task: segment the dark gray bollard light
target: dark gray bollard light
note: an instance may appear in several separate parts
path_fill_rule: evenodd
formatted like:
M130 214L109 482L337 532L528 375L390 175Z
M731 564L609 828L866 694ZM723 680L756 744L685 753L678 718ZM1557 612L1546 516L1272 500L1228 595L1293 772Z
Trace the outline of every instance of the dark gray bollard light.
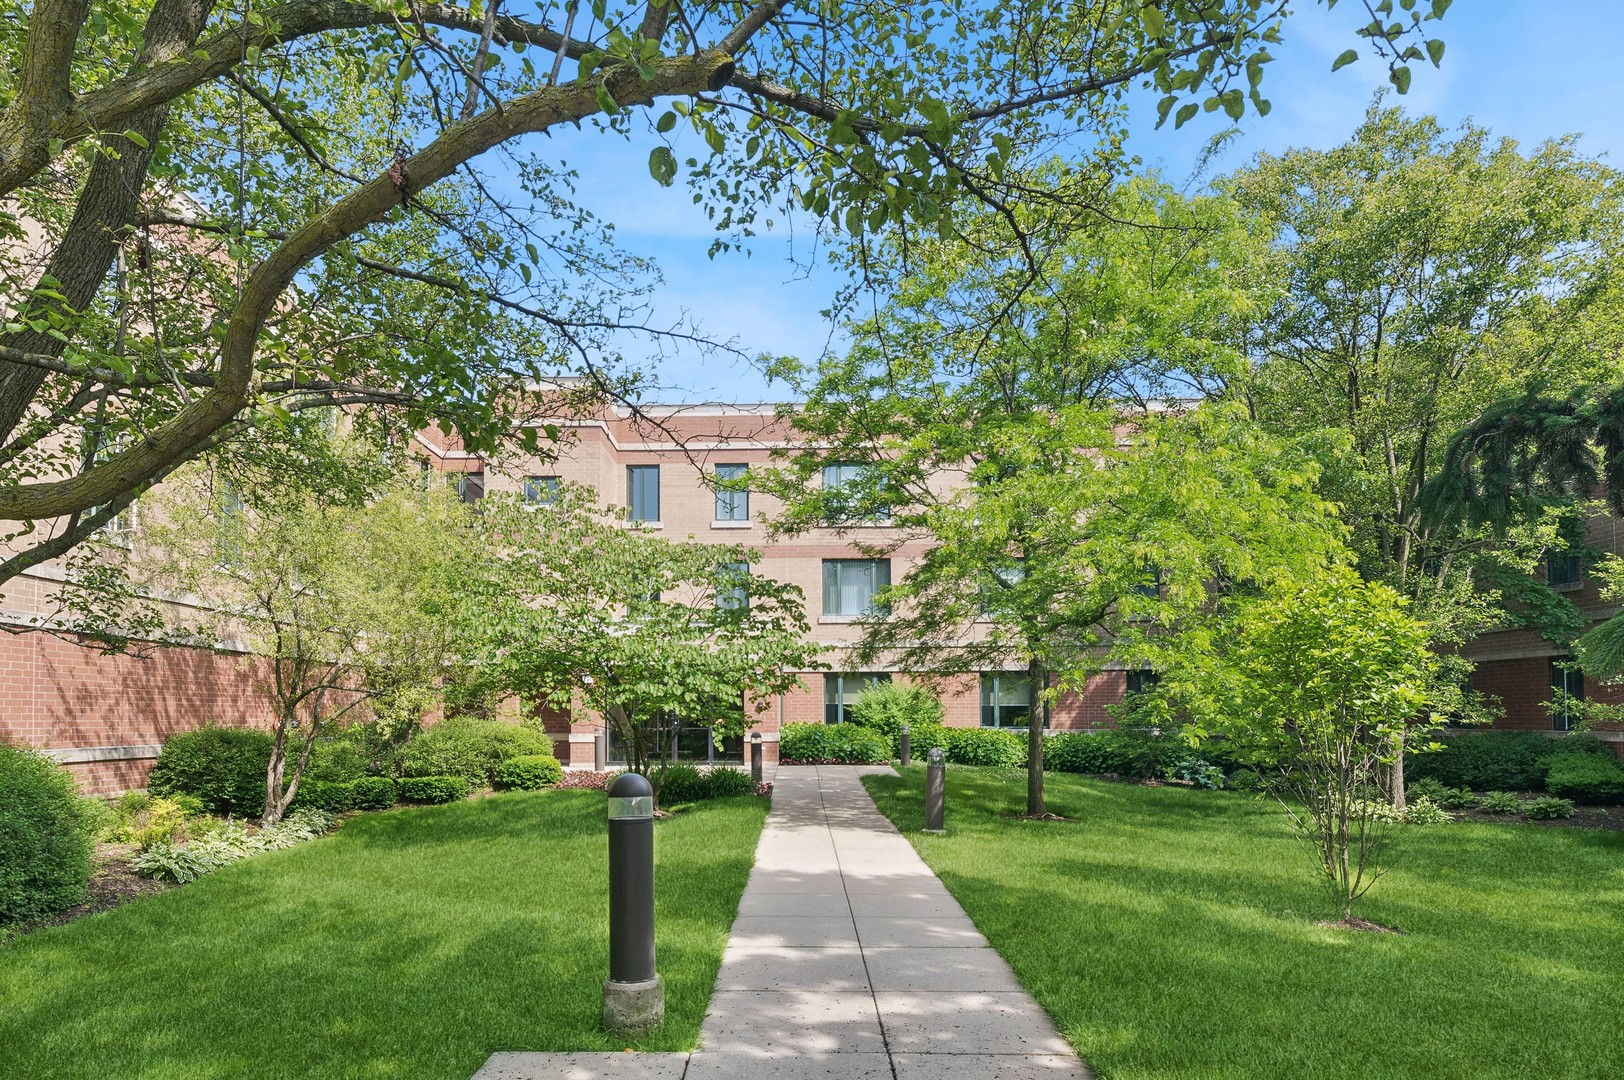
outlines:
M899 739L899 762L901 767L908 767L911 762L911 735L909 726L905 724L900 728Z
M600 773L607 771L607 734L604 726L600 725L595 728L594 741L594 771Z
M756 732L751 734L751 776L754 781L760 783L763 779L763 741L761 732Z
M641 1035L660 1025L664 1016L663 982L655 969L653 831L653 789L646 777L629 771L616 778L608 788L608 805L610 974L603 987L603 1027L613 1034L629 1036Z
M939 747L933 747L928 751L925 799L925 809L924 832L944 835L945 793L945 764L943 750Z

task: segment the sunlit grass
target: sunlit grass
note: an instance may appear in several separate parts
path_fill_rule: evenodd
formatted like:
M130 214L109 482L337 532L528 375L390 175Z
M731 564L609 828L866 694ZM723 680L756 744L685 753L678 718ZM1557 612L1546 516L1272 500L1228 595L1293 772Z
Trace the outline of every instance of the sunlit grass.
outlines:
M1026 822L1010 817L1024 810L1024 774L1010 770L949 769L947 836L922 835L923 770L863 781L1082 1054L1105 1080L1217 1077L1259 1080L1530 1077L1590 1080L1624 1076L1624 1048L1613 1021L1624 1015L1624 837L1616 833L1473 824L1404 829L1386 875L1354 912L1404 933L1361 933L1320 925L1339 914L1329 891L1315 882L1311 857L1270 803L1234 794L1113 784L1062 775L1048 777L1050 808L1075 822Z
M619 1050L599 1029L602 981L607 975L607 861L604 796L599 791L510 794L440 807L397 811L352 818L336 836L248 860L178 889L0 947L0 1077L45 1078L387 1077L465 1080L494 1049ZM699 804L657 824L657 950L667 995L667 1021L636 1047L655 1051L693 1047L766 812L766 800L746 798Z

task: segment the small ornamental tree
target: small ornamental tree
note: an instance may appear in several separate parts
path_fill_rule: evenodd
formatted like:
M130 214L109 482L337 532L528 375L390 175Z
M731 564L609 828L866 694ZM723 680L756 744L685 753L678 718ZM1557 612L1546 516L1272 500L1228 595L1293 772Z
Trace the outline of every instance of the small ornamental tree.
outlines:
M1266 590L1260 597L1241 602L1205 633L1186 634L1163 653L1162 701L1183 703L1192 717L1194 734L1223 736L1243 759L1278 772L1281 783L1273 786L1297 831L1311 844L1321 873L1334 890L1343 919L1351 919L1353 906L1383 873L1379 859L1393 816L1379 797L1378 784L1401 744L1436 730L1445 720L1430 698L1439 660L1429 647L1429 627L1410 613L1410 602L1387 585L1360 580L1352 570L1340 570L1317 581Z
M230 482L221 470L195 473L174 482L154 525L144 530L133 557L136 578L175 592L208 598L211 605L172 627L172 635L199 643L241 639L265 665L264 691L274 706L273 748L266 776L265 823L277 823L293 802L316 738L366 704L381 714L419 714L456 657L468 513L445 486L356 476L377 466L377 449L335 443L330 485L283 486L271 477Z
M749 573L760 554L742 546L670 541L621 520L618 512L599 507L591 489L565 484L552 504L535 508L501 496L484 499L478 527L489 571L482 576L492 591L473 608L479 667L499 689L560 707L584 705L598 711L628 751L630 768L649 776L658 797L665 769L652 737L654 725L676 718L727 734L742 734L750 720L748 702L765 709L765 699L800 685L796 671L818 667L819 646L810 642L801 589Z

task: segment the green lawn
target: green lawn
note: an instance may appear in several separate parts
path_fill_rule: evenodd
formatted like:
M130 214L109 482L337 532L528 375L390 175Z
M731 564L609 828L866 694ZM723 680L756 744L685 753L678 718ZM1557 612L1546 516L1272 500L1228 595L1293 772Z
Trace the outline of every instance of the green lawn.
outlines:
M1113 784L1050 774L1050 810L1078 821L1035 823L1004 816L1024 810L1024 772L949 768L946 837L922 836L923 769L913 768L901 778L869 777L863 781L1081 1053L1106 1080L1179 1077L1302 1080L1525 1077L1603 1080L1624 1075L1624 834L1518 826L1458 824L1404 829L1387 874L1355 913L1403 931L1402 935L1361 933L1315 925L1337 915L1328 893L1317 884L1307 850L1268 803L1234 794Z
M0 949L0 1076L30 1078L377 1077L464 1080L496 1049L583 1050L621 1049L598 1031L602 981L607 975L605 803L601 791L512 793L444 806L354 817L335 836L243 861L188 886L65 926L41 931ZM657 1051L694 1046L768 803L750 798L699 804L657 824L657 949L667 991L667 1022L637 1047Z

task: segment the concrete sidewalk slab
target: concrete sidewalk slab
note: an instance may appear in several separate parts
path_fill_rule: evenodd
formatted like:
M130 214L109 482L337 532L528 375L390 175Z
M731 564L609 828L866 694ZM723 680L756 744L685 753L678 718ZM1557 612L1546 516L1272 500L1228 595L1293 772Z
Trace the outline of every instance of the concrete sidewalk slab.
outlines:
M689 1055L685 1053L560 1053L500 1052L492 1055L471 1080L646 1080L683 1080L688 1064Z

